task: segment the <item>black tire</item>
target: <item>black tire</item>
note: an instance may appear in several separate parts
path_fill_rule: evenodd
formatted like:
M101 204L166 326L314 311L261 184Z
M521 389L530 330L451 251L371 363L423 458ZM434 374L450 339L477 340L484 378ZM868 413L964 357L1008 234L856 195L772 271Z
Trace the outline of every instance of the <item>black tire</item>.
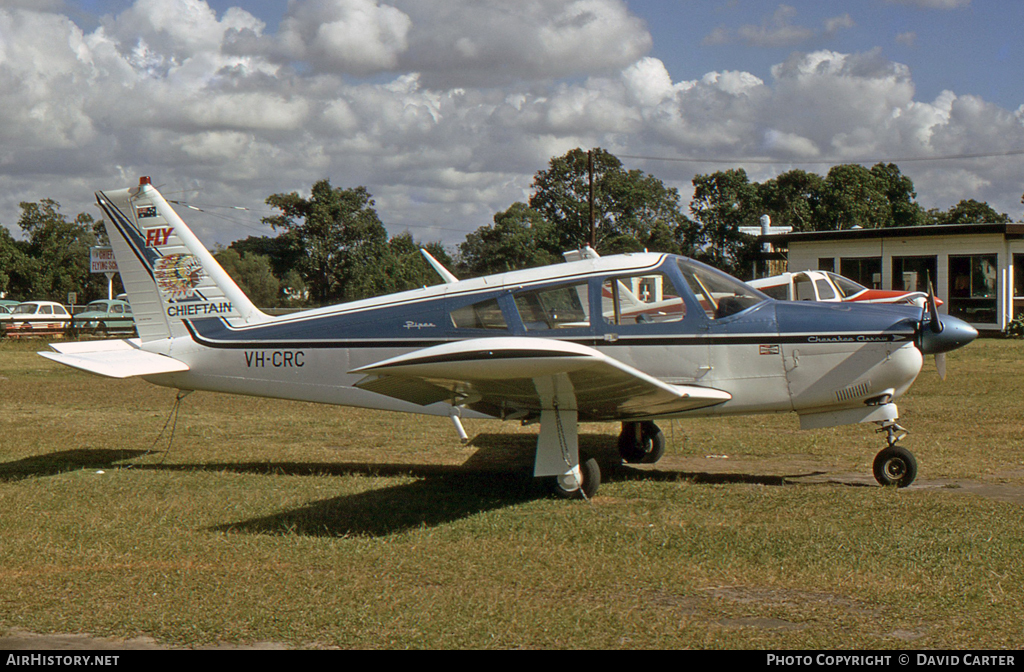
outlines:
M879 452L874 461L873 466L874 477L882 486L890 486L894 485L899 488L907 487L915 480L918 469L916 459L910 451L898 446L891 446Z
M618 447L620 455L624 462L654 464L663 457L665 450L665 439L664 434L654 422L647 421L639 423L622 423L622 431L618 440ZM637 438L637 428L639 428L639 438Z
M575 483L569 484L561 477L551 478L551 491L557 497L563 499L579 499L583 498L590 499L596 495L600 486L601 478L600 466L594 457L580 462L580 469L582 476L582 486L578 487Z
M99 322L95 328L92 334L105 338L108 334L107 327L104 322Z

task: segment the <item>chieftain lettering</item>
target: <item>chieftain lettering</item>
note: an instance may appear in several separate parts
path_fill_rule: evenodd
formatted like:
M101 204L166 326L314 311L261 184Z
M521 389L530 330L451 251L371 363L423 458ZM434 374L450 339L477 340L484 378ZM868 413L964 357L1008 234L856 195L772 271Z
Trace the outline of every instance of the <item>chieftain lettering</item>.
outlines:
M190 317L230 313L233 307L231 302L220 302L218 303L199 303L177 304L172 305L167 308L167 315L170 317Z

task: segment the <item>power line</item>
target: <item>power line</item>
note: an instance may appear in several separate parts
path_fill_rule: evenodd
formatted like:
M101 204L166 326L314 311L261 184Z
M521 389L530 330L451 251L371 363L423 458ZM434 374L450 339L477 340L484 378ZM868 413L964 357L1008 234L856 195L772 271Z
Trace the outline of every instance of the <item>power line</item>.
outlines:
M975 153L926 157L913 157L891 158L837 160L796 160L747 158L741 157L727 158L664 157L617 154L618 158L686 163L737 164L756 164L765 165L780 164L803 165L830 165L873 163L905 163L1006 157L1024 155L1024 150L1012 150L1007 152L991 153Z

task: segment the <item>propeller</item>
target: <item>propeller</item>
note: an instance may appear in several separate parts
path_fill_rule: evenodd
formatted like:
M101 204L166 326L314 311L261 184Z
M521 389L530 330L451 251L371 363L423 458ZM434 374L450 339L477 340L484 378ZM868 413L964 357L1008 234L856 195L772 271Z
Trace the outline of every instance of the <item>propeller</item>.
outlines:
M972 326L957 318L947 315L944 320L939 314L932 283L928 280L928 296L917 325L915 340L923 355L935 354L936 369L941 380L945 380L947 371L946 362L946 353L966 345L977 338L978 332Z

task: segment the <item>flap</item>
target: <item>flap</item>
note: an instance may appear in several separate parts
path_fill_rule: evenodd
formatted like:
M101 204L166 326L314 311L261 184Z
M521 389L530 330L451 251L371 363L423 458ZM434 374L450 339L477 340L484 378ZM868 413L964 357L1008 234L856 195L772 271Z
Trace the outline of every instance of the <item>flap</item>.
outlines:
M425 348L351 371L367 374L355 387L422 405L443 401L498 416L538 413L545 409L535 381L562 374L567 375L575 393L576 405L576 409L582 421L613 420L669 414L718 404L732 399L729 393L711 388L668 384L584 345L550 339L510 337L466 340Z

